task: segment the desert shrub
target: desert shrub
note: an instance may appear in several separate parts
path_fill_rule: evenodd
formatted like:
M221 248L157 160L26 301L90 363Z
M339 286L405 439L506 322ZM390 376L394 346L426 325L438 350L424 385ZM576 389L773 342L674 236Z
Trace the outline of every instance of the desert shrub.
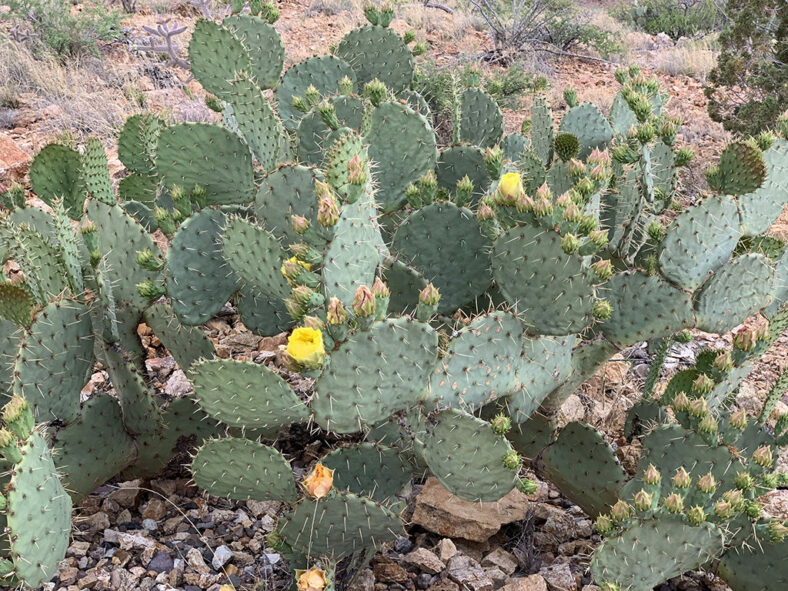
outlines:
M720 36L721 51L716 66L709 74L709 82L705 90L708 100L708 110L712 119L722 123L727 130L744 134L754 134L764 129L772 128L788 104L788 4L783 0L728 0L725 12L730 21Z
M11 22L15 31L22 31L23 42L30 44L37 52L50 51L63 59L87 51L97 54L97 41L118 39L121 34L121 12L100 5L88 6L76 14L71 11L71 2L64 0L3 0L2 4L8 7L8 11L0 12L0 18Z
M700 33L707 33L718 29L722 23L724 18L712 0L635 0L631 2L621 2L611 10L612 15L619 20L649 34L654 35L664 33L674 40L684 37L690 37Z

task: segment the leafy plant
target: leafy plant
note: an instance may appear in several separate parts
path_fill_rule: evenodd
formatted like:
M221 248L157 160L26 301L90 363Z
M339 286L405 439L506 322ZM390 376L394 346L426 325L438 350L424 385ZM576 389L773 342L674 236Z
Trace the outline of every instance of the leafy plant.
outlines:
M713 0L636 0L632 2L623 2L611 9L611 13L614 17L651 35L665 34L675 41L682 37L691 37L699 33L707 33L719 29L724 21L723 17Z

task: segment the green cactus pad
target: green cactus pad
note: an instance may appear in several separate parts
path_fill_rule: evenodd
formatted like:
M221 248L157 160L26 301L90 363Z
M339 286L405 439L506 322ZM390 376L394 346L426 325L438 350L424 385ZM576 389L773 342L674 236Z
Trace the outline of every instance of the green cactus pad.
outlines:
M491 181L489 174L485 165L482 151L477 146L453 146L441 152L436 165L436 174L438 186L452 195L456 189L457 182L467 175L474 185L473 200L468 205L472 205L481 198L487 190Z
M21 284L3 281L0 284L0 317L21 326L29 326L32 321L33 309L34 301L31 293Z
M774 316L778 311L788 300L788 248L775 263L775 268L773 301L763 313L768 318Z
M325 252L322 273L326 300L336 296L347 307L351 306L356 289L363 285L370 287L374 281L375 274L384 254L385 246L375 219L377 214L372 193L368 186L366 193L355 203L344 205L340 211L339 221L334 227L334 236Z
M254 198L255 188L253 177L252 156L248 146L235 134L219 126L202 123L183 123L164 128L160 132L157 146L156 167L166 186L179 185L190 191L197 184L204 189L207 203L214 204L249 203ZM205 150L203 146L210 146L210 150Z
M309 413L306 407L295 394L285 380L265 366L249 362L230 360L199 361L190 367L189 374L194 386L194 397L207 414L229 426L264 430L272 433L293 423L304 422L308 419Z
M49 144L40 151L33 160L30 166L29 174L32 191L44 202L51 205L55 199L61 198L69 215L73 219L79 219L82 214L85 197L85 186L82 177L82 159L78 152L68 147L57 144Z
M430 470L451 493L467 501L486 502L499 500L514 488L517 472L504 466L503 459L512 449L506 438L496 434L488 423L457 409L448 409L439 413L428 423L426 433L422 435L424 445L422 454Z
M32 588L37 588L55 575L69 545L71 528L71 514L72 504L58 478L47 441L39 433L34 433L22 447L22 461L13 468L8 490L7 529L10 540L10 553L14 566L14 575Z
M650 149L649 153L650 163L651 180L654 189L659 189L669 198L664 201L667 206L670 197L675 189L677 182L675 160L675 154L672 148L661 141L657 141Z
M531 148L524 149L517 165L518 171L520 172L524 189L527 194L533 195L540 186L546 182L547 174L544 163L539 155Z
M212 343L200 328L183 326L179 323L171 306L164 302L159 302L146 309L143 317L146 324L160 340L170 353L181 368L188 369L197 359L208 359L214 356L214 347Z
M548 171L546 177L547 184L554 196L558 196L562 195L574 187L574 182L569 173L569 166L567 162L560 159L555 161Z
M495 101L490 95L480 88L469 88L464 90L460 98L460 140L484 148L491 147L499 143L503 134L503 116L500 109Z
M714 276L704 285L697 296L695 305L698 322L698 328L707 332L723 333L733 329L751 315L770 304L774 287L775 268L767 257L757 254L747 254L735 258L716 272Z
M417 91L409 89L405 89L397 95L400 100L404 100L411 109L422 115L430 121L432 121L432 112L425 98Z
M504 152L504 158L515 163L519 161L524 150L530 146L530 139L519 133L513 133L504 137L501 143L501 147Z
M247 328L257 335L264 336L272 336L290 328L292 324L292 320L289 316L283 300L261 292L251 285L242 285L236 295L236 307L241 320Z
M247 50L251 65L250 72L253 76L259 88L274 88L279 81L284 61L284 45L280 36L274 27L261 17L238 13L227 17L222 22L223 27L228 28Z
M401 103L385 103L379 105L371 114L365 139L369 147L369 155L373 165L373 173L377 186L375 198L384 212L396 210L405 203L405 191L408 185L416 181L435 167L438 157L434 132L426 118Z
M737 199L744 235L752 236L765 233L779 216L788 201L788 139L778 139L771 148L764 152L764 160L766 167L766 177L761 187L752 192L741 195Z
M93 200L97 200L112 206L116 201L112 187L112 181L110 177L106 153L102 144L98 138L92 137L87 140L82 157L82 174L88 197Z
M586 159L594 149L605 150L613 139L613 130L608 122L600 112L598 108L591 103L583 102L569 110L564 116L559 126L559 131L563 133L569 133L578 138L580 145L580 150L577 157L582 160Z
M131 462L135 454L135 443L123 428L121 409L116 400L108 395L100 394L85 402L77 420L57 430L53 438L54 458L64 486L71 496L74 503L78 502L121 471Z
M640 194L637 167L630 167L617 181L615 189L603 192L601 205L600 224L603 229L607 229L609 244L612 249L618 249L623 247L622 240L626 236L640 205Z
M307 164L318 166L322 164L324 157L330 146L330 140L334 138L332 131L323 121L316 107L315 107L300 120L297 131L298 145L297 151L299 160ZM359 131L363 123L364 104L361 98L356 96L337 96L329 99L329 102L334 108L340 128L348 128Z
M602 324L602 333L614 343L621 347L630 346L638 342L671 335L694 324L694 318L691 296L655 275L649 276L644 273L637 271L631 273L627 272L618 274L611 278L606 285L606 293L613 309L612 316Z
M249 54L241 41L227 28L206 19L201 19L196 22L189 45L188 51L191 70L194 76L207 92L223 98L232 94L232 82L236 75L242 72L251 72L252 66Z
M167 253L167 291L172 300L173 309L183 324L196 325L204 323L222 308L235 290L238 280L222 255L221 237L225 220L224 213L216 210L204 210L188 218L179 228L172 240Z
M349 127L341 127L326 137L325 144L328 148L323 161L323 170L327 183L335 190L335 195L340 202L353 201L359 198L359 188L351 183L349 165L351 160L357 156L361 161L368 179L371 175L367 150L360 135ZM341 97L337 100L348 99L345 104L349 102L351 97Z
M376 78L384 83L389 91L396 94L410 87L414 71L414 59L411 51L397 32L390 29L369 25L352 30L342 39L334 52L336 56L345 60L352 68L355 73L359 88Z
M499 288L510 304L516 307L527 325L532 327L537 333L560 336L580 332L590 322L594 301L594 287L588 273L583 267L580 257L566 254L562 249L560 235L531 226L513 228L499 237L494 244L492 256L493 274Z
M634 404L627 413L624 430L624 435L628 438L641 435L656 425L669 422L669 418L664 407L654 400L641 399Z
M312 404L316 423L326 429L344 433L359 431L363 425L373 425L389 417L392 413L416 402L425 390L437 356L437 334L430 326L405 318L376 322L368 331L360 331L353 335L330 355L330 363L315 383L316 392Z
M738 211L734 200L727 196L711 196L699 205L680 215L669 228L667 234L660 247L659 260L663 275L683 288L693 290L700 286L710 274L724 264L730 257L740 237L740 229Z
M534 152L546 167L553 161L554 136L554 128L553 113L547 103L547 97L543 94L538 94L534 96L531 117L531 146Z
M749 548L733 548L727 551L722 557L719 564L719 575L730 587L734 591L780 591L788 587L788 569L785 558L788 554L788 540L781 543L770 543L767 539L759 542L752 542Z
M535 412L525 422L513 424L512 429L505 435L515 450L528 460L532 461L554 440L557 423L553 416L548 416Z
M157 281L160 273L147 270L136 263L136 251L150 250L157 254L159 251L152 238L138 222L117 205L109 205L92 199L87 206L87 215L98 228L98 245L106 260L106 265L112 287L113 296L118 303L128 302L134 307L141 310L148 304L148 300L140 295L137 289L137 284L147 281Z
M374 500L381 502L393 497L403 489L411 480L410 466L395 448L379 446L371 443L362 443L337 449L320 459L320 463L330 469L334 470L333 485L336 490L367 496Z
M517 373L518 390L507 398L506 404L513 422L520 423L526 422L538 408L547 395L554 390L569 377L572 370L572 350L576 340L574 336L564 337L543 337L525 338L523 342L523 355Z
M541 457L542 470L552 482L574 503L578 505L588 514L593 517L608 510L618 499L618 493L629 477L620 464L609 444L604 440L601 434L592 427L583 423L571 422L561 431L556 441L545 450Z
M600 583L610 582L630 591L651 591L655 586L687 571L696 569L715 557L723 548L723 534L717 527L709 523L693 526L688 523L680 516L666 516L656 519L632 523L620 535L606 539L593 555L591 569L596 581Z
M336 560L361 550L377 549L384 543L393 540L402 533L403 525L398 516L384 506L366 498L357 496L351 493L340 493L333 491L319 500L305 499L286 515L279 530L282 541L296 551L311 556L326 556Z
M234 438L211 439L204 443L197 452L192 461L192 473L195 484L213 495L240 500L275 500L283 502L295 502L297 494L293 473L288 462L281 453L272 447L250 440Z
M232 84L232 94L227 99L232 105L233 115L239 132L264 170L271 170L276 165L279 156L280 138L283 132L283 127L269 101L255 81L244 74L237 78Z
M26 285L38 304L44 305L51 299L68 291L68 272L58 255L57 249L42 235L31 227L24 225L17 227L12 227L9 232L11 243L9 250L9 255L20 267L24 274Z
M512 391L516 384L516 371L519 367L522 353L522 324L516 316L505 312L494 312L476 318L453 338L433 373L430 382L431 396L440 404L451 407L474 410Z
M317 200L314 194L315 181L323 178L316 169L293 164L286 164L266 176L263 180L255 199L254 210L256 217L266 229L287 244L300 241L300 237L292 230L291 215L299 215L308 219L313 225L317 224Z
M14 392L26 398L33 409L37 421L44 422L55 420L70 422L78 415L80 400L80 391L87 381L93 365L93 341L89 313L84 305L76 301L62 300L52 302L38 312L33 323L22 339L14 364Z
M157 194L159 180L157 176L151 174L134 172L119 181L118 186L118 195L123 207L128 211L127 204L132 201L138 202L148 207L154 207Z
M278 111L284 125L291 130L295 130L303 113L291 105L294 97L303 98L305 92L309 86L314 86L322 96L332 96L338 94L338 82L347 75L355 84L356 76L350 65L346 61L329 55L313 57L298 63L287 70L275 92L278 103Z
M0 392L5 392L11 387L13 379L13 373L14 357L17 352L19 343L22 336L22 332L16 324L1 318L0 319Z
M118 157L127 169L139 173L149 173L155 170L155 163L153 159L159 130L164 124L162 120L151 113L134 114L126 120L118 137Z
M419 293L426 287L428 282L420 272L402 261L396 259L388 263L383 273L383 279L390 291L389 310L395 314L412 314L416 309L419 302Z
M491 282L489 251L489 240L482 234L477 220L471 211L448 202L437 202L414 212L399 226L394 236L391 248L394 253L408 261L439 289L441 296L438 306L438 313L451 312L472 301L486 291Z
M754 192L763 185L767 171L763 154L759 148L743 142L735 142L727 145L720 156L719 169L719 178L712 188L728 195L742 195Z

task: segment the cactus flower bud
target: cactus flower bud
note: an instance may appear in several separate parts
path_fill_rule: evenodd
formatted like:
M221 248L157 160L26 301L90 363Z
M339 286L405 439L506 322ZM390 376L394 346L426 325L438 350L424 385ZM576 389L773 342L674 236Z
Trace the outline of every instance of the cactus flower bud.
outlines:
M543 198L537 199L534 203L533 210L534 214L539 217L543 217L549 215L553 212L554 208L552 201Z
M610 175L608 170L603 164L598 164L592 168L590 174L590 178L595 182L599 183L605 181Z
M468 175L466 175L458 181L457 180L455 195L455 203L461 207L469 203L472 197L474 189L474 185Z
M524 119L521 124L521 131L520 129L521 134L526 135L530 134L530 133L532 129L532 121L529 119Z
M158 258L155 255L150 249L144 249L146 250L136 251L136 263L147 270L154 271L159 271L164 267L164 263Z
M302 482L302 485L308 494L315 499L319 499L326 496L330 492L333 487L333 480L334 470L327 468L318 461L307 476Z
M700 477L696 485L698 490L706 494L712 494L716 491L717 485L716 480L711 472L710 472Z
M682 167L686 166L691 162L695 155L693 149L688 147L684 147L679 149L676 153L675 158L675 165L678 167Z
M700 398L698 399L692 399L689 404L689 414L694 417L701 419L707 415L709 411L708 410L707 402L705 398Z
M611 509L610 513L611 517L615 522L619 523L624 521L630 517L631 513L631 507L627 503L620 499Z
M348 95L352 94L353 90L353 82L348 76L344 76L343 78L339 80L338 85L339 94L344 95Z
M493 209L486 203L482 203L477 212L477 220L482 221L490 220L495 217L495 213Z
M602 280L607 280L612 276L613 272L613 267L611 261L607 259L601 259L592 264L591 268L595 275L597 277Z
M308 286L303 286L299 285L292 289L292 296L295 301L302 307L308 305L312 297L316 292Z
M295 215L291 215L291 226L294 232L299 235L303 235L310 227L310 222L306 217Z
M688 330L682 330L674 335L673 337L675 341L681 343L686 344L691 342L693 337L692 338L692 333Z
M651 123L644 123L636 127L636 136L639 142L644 145L649 143L656 135L656 131L654 127Z
M156 284L148 280L137 284L136 288L138 292L143 298L151 300L156 300L165 295L166 293L164 286Z
M763 509L762 505L756 501L744 501L744 513L752 520L756 520L760 518L762 513Z
M675 488L679 489L683 489L688 488L691 484L691 478L689 474L682 465L676 471L672 479L672 483Z
M660 483L662 478L660 473L654 465L650 464L644 473L643 479L646 484L652 485L656 485Z
M687 513L687 517L689 522L693 525L698 526L706 521L706 515L703 507L699 506L693 506Z
M628 71L624 68L618 68L615 72L614 76L617 81L622 85L626 84L628 77Z
M371 290L375 297L390 297L390 291L386 285L381 279L380 277L376 277L371 289Z
M361 285L356 290L352 303L352 310L357 317L363 318L373 315L375 311L375 297L371 290L367 286Z
M745 500L741 490L728 490L723 493L723 498L726 502L730 503L731 507L736 511L740 511L744 508Z
M569 88L564 90L563 96L566 103L571 108L577 105L577 92L575 89Z
M291 318L296 321L299 321L304 313L303 306L297 302L294 298L284 298L284 304L286 309Z
M386 99L387 91L386 85L376 78L364 85L363 94L365 98L369 99L373 106L378 106Z
M716 434L718 430L718 423L712 414L708 414L701 420L698 426L699 433L702 433L712 435Z
M27 400L17 394L13 394L11 398L5 405L2 412L2 419L6 425L6 429L15 435L18 439L23 440L27 439L33 431L35 424L33 413L28 404Z
M734 367L734 362L732 357L731 352L726 350L727 351L720 352L716 357L712 365L717 369L724 372L730 371Z
M590 239L593 244L599 248L604 248L608 243L608 229L600 230L592 230L588 235L589 240Z
M690 408L690 401L685 392L682 391L677 395L674 398L672 402L672 407L675 412L688 412Z
M692 384L692 392L699 395L704 395L709 393L713 391L715 383L714 380L709 377L705 374L701 373L697 377Z
M332 196L326 195L320 199L318 206L318 212L317 219L320 224L325 227L333 227L339 220L339 208L336 199Z
M718 518L727 520L732 516L733 512L733 508L729 502L721 500L715 503L714 512Z
M580 160L576 158L572 158L568 163L568 167L569 173L572 177L578 178L585 174L586 170L586 165Z
M568 191L562 194L558 197L557 197L555 201L555 205L562 208L567 208L571 204L575 204L571 197Z
M611 532L614 526L613 522L609 516L605 514L600 514L597 518L594 523L594 528L600 535L604 536Z
M649 494L645 490L641 489L633 498L633 505L637 510L642 511L647 511L651 506L653 498L653 495Z
M439 291L432 283L428 283L428 285L420 292L419 297L419 302L427 306L436 306L440 299L440 295Z
M600 591L621 591L621 587L617 584L612 582L603 582Z
M588 177L584 177L576 183L575 188L581 195L586 196L591 195L594 191L595 187L593 181Z
M504 435L510 431L512 426L511 419L507 416L501 413L495 416L490 422L491 427L494 432L499 435Z
M307 88L304 93L304 98L306 102L310 108L314 106L320 102L321 97L319 92L314 85L310 84Z
M538 489L538 482L533 479L529 478L523 479L519 477L516 481L516 486L518 490L522 493L526 495L531 495L535 494Z
M754 480L751 475L747 472L742 471L738 473L734 480L734 484L737 489L744 491L749 490L755 486Z
M293 330L292 334L289 336L286 351L290 358L297 364L307 369L319 369L323 364L325 360L325 351L321 331L313 328L305 327L300 327Z
M774 461L771 448L767 446L762 446L757 449L753 452L752 459L756 464L760 466L765 468L769 468L773 465Z
M742 430L745 429L748 423L748 417L746 411L743 409L738 409L731 414L729 422L730 426L738 430Z
M579 250L580 246L580 241L574 234L568 233L563 236L561 243L561 246L564 252L568 254L574 254Z
M344 324L347 320L347 312L341 301L336 297L331 297L328 305L326 317L329 324L334 325L339 325Z
M519 471L522 464L522 460L519 454L514 450L509 450L505 455L502 461L505 468L514 471Z
M664 227L661 223L657 221L652 221L647 228L647 232L649 237L656 242L660 242L664 239L666 232Z
M325 327L323 320L316 316L304 316L301 321L304 327L322 331Z
M578 223L578 231L581 235L586 236L596 229L598 223L595 217L590 214L586 214L581 217Z
M577 205L571 202L566 208L563 213L563 219L568 222L575 223L579 221L582 215Z
M291 101L291 105L297 110L304 113L309 112L310 106L306 100L302 97L293 95Z
M332 130L337 130L341 126L337 117L335 108L333 104L326 100L324 100L318 104L317 111L323 123Z
M613 309L612 305L606 300L599 300L594 304L592 313L595 319L600 320L604 320L608 319L612 315Z
M756 331L749 328L743 328L735 333L733 337L733 345L738 349L744 351L750 351L754 349L757 343L757 336Z
M683 499L682 497L675 493L672 493L664 499L663 504L666 510L670 513L676 514L682 512L684 508Z
M770 540L774 543L782 543L788 535L788 527L781 521L774 520L769 523L769 532Z

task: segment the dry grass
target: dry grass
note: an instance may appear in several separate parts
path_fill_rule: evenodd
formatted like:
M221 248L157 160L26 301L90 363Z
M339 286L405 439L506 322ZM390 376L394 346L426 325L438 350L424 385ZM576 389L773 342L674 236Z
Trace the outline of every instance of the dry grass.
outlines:
M698 80L705 81L707 75L716 64L717 57L719 52L716 48L716 38L706 38L690 41L674 48L659 51L654 60L654 68L658 71L674 76L681 75L689 76Z

